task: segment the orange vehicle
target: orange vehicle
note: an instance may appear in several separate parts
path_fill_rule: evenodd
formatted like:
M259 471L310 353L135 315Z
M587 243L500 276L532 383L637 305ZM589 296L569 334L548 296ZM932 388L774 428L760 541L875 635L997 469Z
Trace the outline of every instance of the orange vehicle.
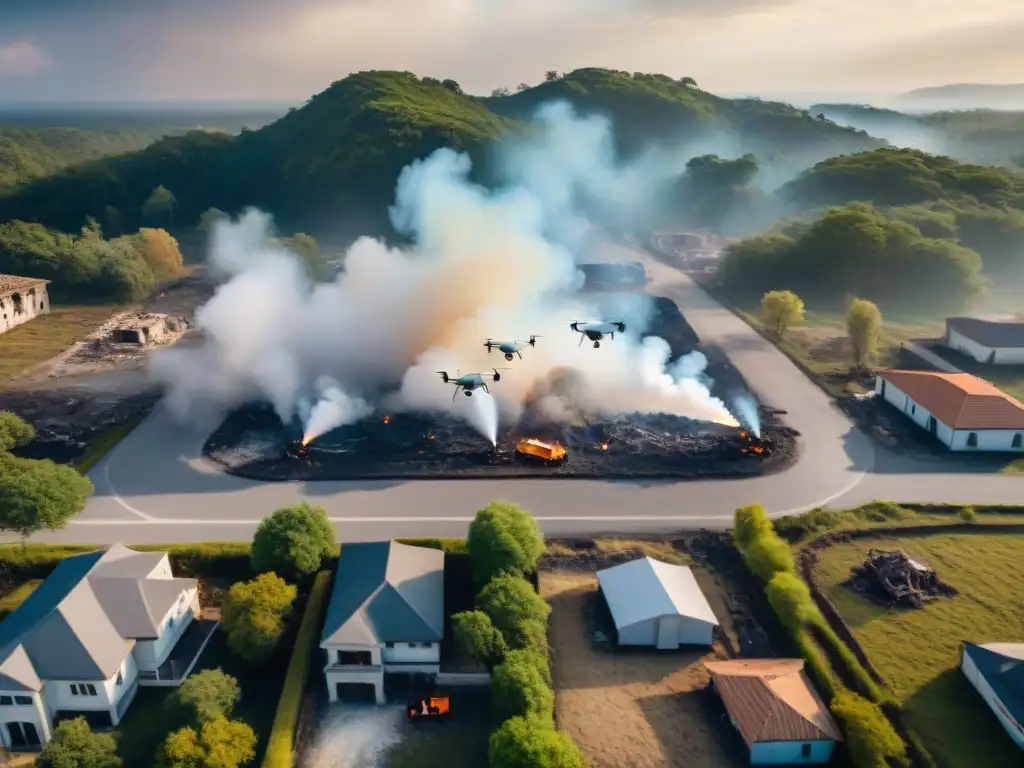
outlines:
M410 702L407 708L407 719L411 721L422 718L434 718L446 716L450 714L450 697L438 697L424 698L414 702Z
M532 438L524 438L519 441L516 446L516 453L546 461L561 461L565 459L567 455L566 449L559 442L548 443Z

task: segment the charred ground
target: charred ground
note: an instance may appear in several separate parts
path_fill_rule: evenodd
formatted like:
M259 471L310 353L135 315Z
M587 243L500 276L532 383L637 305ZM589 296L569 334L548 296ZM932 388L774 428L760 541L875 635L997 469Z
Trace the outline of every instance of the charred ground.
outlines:
M527 410L520 423L501 432L497 451L470 426L445 415L399 414L374 417L337 429L315 441L304 453L297 447L302 435L301 424L283 425L268 405L247 406L230 414L204 445L204 453L230 473L264 481L411 478L566 477L637 478L714 478L752 476L779 471L793 463L796 451L796 433L782 424L777 414L761 408L762 434L767 450L759 454L750 452L751 443L739 430L671 415L625 415L601 421L579 418L572 425L546 423ZM666 339L675 357L700 349L709 359L708 371L713 393L727 402L747 388L741 376L718 350L704 348L676 305L668 299L657 297L648 334ZM547 463L516 454L515 443L526 437L559 442L569 451L565 461Z

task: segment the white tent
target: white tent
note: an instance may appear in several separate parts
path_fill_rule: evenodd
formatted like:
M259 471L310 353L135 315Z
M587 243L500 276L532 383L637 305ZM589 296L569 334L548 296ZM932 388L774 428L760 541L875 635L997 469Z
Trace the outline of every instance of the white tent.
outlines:
M599 571L598 576L600 588L608 605L617 630L619 645L642 646L653 646L659 649L674 649L682 645L712 645L713 630L719 623L689 568L662 562L646 557Z

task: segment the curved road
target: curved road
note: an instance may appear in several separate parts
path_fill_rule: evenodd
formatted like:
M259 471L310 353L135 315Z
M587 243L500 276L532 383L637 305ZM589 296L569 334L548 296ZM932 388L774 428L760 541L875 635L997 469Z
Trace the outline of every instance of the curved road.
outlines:
M651 277L651 292L675 300L701 339L722 348L765 404L787 411L786 422L801 433L798 462L782 474L748 479L716 481L467 480L259 483L225 475L200 455L207 433L181 429L159 408L90 473L97 491L84 512L63 531L38 536L42 540L98 544L247 539L263 515L303 497L326 508L342 540L370 540L401 536L461 536L476 510L495 497L515 501L531 511L549 535L644 533L694 527L727 527L736 507L759 501L775 516L827 504L848 506L879 498L907 501L1006 503L1024 500L1024 478L959 472L955 462L917 462L890 453L872 443L783 354L677 270L643 257Z

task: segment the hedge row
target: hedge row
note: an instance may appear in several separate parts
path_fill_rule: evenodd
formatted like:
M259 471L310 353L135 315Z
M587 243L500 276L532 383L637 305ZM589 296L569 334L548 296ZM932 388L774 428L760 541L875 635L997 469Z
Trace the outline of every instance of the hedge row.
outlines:
M831 705L833 714L842 725L851 757L858 768L874 768L887 765L908 766L907 746L897 733L880 705L886 701L882 691L850 650L835 634L814 602L808 586L797 574L796 563L789 545L779 534L761 505L753 505L736 510L734 542L749 570L764 583L769 604L791 636L826 699ZM850 691L843 686L844 680L858 690ZM837 680L833 670L847 673Z
M332 572L322 570L315 578L296 637L283 688L276 712L263 764L264 768L290 768L293 764L295 733L312 658L316 644L317 634L322 622L327 597L332 581Z

